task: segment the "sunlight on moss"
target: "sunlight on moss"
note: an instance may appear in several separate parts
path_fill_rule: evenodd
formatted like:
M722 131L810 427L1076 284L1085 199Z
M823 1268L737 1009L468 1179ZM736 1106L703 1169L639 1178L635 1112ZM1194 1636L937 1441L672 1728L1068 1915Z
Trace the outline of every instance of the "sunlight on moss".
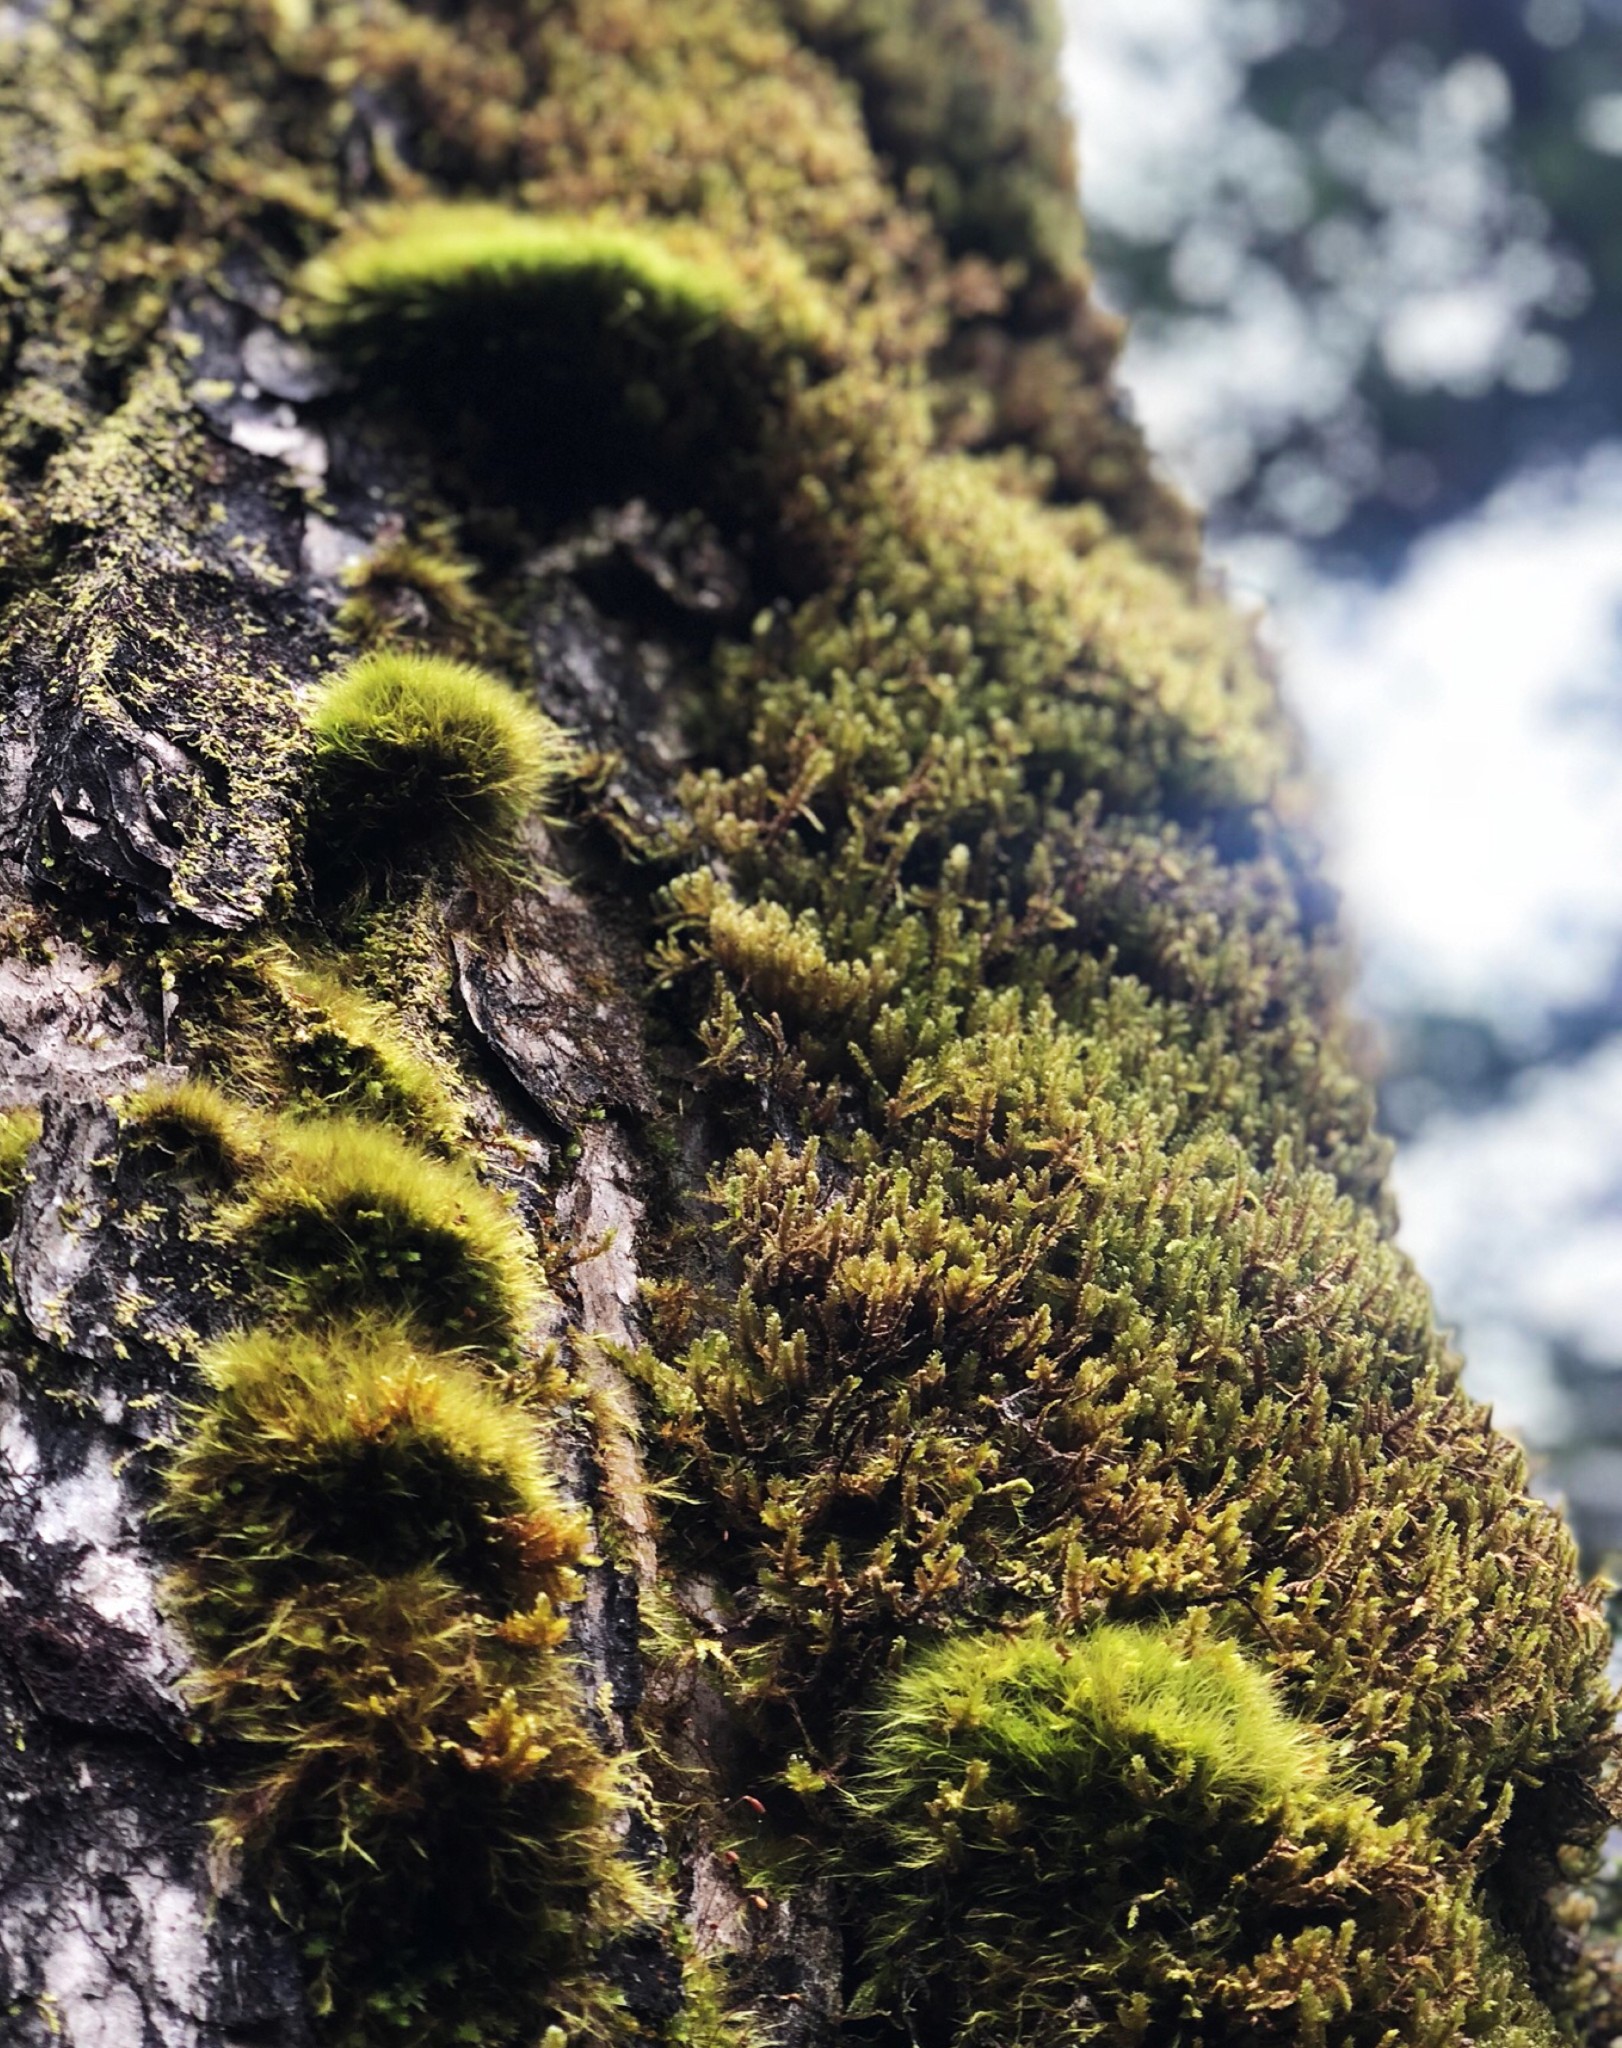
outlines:
M594 302L588 317L593 324L615 317L647 321L650 332L674 339L707 331L738 307L726 273L678 256L653 233L602 221L528 215L495 205L427 203L380 217L307 269L305 283L344 322L378 317L433 318L437 300L489 296L510 312L515 296L531 294L540 313L551 296L563 304L586 292Z
M170 1476L171 1506L217 1570L259 1599L273 1599L313 1571L363 1564L383 1574L431 1566L481 1595L497 1613L531 1605L542 1593L556 1605L577 1596L587 1528L581 1512L563 1507L549 1474L537 1423L481 1378L473 1359L424 1351L407 1325L364 1316L309 1331L262 1328L221 1340L202 1362L212 1401L197 1412Z
M787 251L768 242L734 249L690 222L632 225L612 218L532 215L489 204L428 202L376 214L308 266L303 278L317 333L457 433L467 457L542 495L579 470L600 494L610 472L664 469L706 478L708 490L743 490L776 410L801 377L825 373L839 357L838 332L822 298Z
M230 1097L205 1079L189 1078L180 1082L152 1084L122 1103L121 1122L136 1135L139 1142L167 1156L175 1169L224 1186L237 1182L263 1158L267 1141L264 1121L256 1112Z
M290 1033L277 1048L301 1097L321 1113L371 1116L396 1125L429 1144L450 1145L463 1130L464 1117L434 1065L404 1036L387 1006L365 997L344 975L339 959L301 959L290 952L267 947L255 959L257 970L285 1007Z
M851 1787L874 1915L856 2013L883 2014L918 2036L966 2042L1070 2043L1192 2037L1287 2040L1301 2048L1382 2038L1386 2022L1407 2015L1401 2039L1436 2043L1501 2016L1499 1998L1474 1988L1496 1961L1483 1923L1453 1906L1420 1834L1380 1824L1371 1802L1335 1787L1321 1735L1284 1714L1266 1678L1231 1645L1194 1631L1104 1626L1071 1638L1033 1629L1017 1637L962 1637L912 1659L881 1693L862 1770ZM1282 2030L1268 2025L1271 1986L1290 1985Z

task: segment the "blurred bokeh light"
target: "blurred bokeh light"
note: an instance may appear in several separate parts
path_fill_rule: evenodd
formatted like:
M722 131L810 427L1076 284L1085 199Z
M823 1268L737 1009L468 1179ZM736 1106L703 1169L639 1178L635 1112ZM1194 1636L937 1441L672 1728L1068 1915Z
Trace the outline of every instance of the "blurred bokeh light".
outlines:
M1404 1234L1466 1349L1471 1384L1538 1454L1542 1484L1567 1496L1593 1562L1622 1550L1622 0L1070 0L1069 81L1081 124L1084 187L1103 294L1133 319L1124 376L1157 449L1210 516L1215 552L1238 596L1266 604L1292 701L1316 751L1331 856L1362 956L1361 1000L1381 1026Z

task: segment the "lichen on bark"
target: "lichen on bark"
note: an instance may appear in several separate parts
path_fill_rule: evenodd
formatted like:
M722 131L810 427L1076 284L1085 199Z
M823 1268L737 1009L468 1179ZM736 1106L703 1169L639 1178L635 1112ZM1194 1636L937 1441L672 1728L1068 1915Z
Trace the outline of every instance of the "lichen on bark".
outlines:
M1108 381L1114 334L1090 296L1047 9L1035 0L256 0L45 0L0 15L0 448L4 964L0 977L0 1199L8 1232L0 1556L1 2004L22 2048L623 2043L1403 2044L1610 2039L1620 2009L1580 1891L1616 1801L1605 1626L1564 1529L1474 1402L1392 1233L1384 1163L1286 720Z

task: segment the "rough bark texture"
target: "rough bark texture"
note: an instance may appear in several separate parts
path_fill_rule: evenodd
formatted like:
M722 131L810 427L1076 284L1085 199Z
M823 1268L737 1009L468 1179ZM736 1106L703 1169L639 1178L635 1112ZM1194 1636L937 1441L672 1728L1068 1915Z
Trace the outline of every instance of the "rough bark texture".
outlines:
M1616 2030L1579 1891L1613 1798L1604 1628L1563 1531L1473 1404L1390 1237L1383 1164L1274 697L1109 389L1114 333L1089 300L1047 12L1033 0L26 1L0 9L1 1191L7 1234L0 1429L0 2016L19 2048L298 2048L298 2043L757 2042L1543 2043ZM319 709L361 655L472 664L574 738L569 770L516 828L458 840L403 752L364 847Z

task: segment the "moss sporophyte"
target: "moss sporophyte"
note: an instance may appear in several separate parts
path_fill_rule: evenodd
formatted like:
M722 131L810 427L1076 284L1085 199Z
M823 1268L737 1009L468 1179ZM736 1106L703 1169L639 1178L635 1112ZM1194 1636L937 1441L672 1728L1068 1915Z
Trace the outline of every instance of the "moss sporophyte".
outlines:
M555 8L84 3L67 83L52 31L19 42L20 89L0 102L0 165L56 165L77 225L60 248L15 207L16 375L0 402L0 517L19 527L25 596L7 656L150 636L97 669L93 712L118 733L182 700L209 827L161 913L166 1079L121 1098L122 1142L206 1248L228 1239L243 1276L237 1333L207 1344L167 1477L167 1528L221 1792L221 1825L298 1934L324 2039L345 2048L777 2039L788 1952L837 1957L794 2008L871 2046L1538 2048L1619 2031L1605 1953L1567 1937L1615 1797L1606 1631L1563 1526L1469 1396L1392 1226L1371 1092L1340 1002L1345 967L1301 821L1295 742L1246 628L1192 571L1192 532L1113 402L1038 0L584 0ZM647 1011L659 1115L610 1104L558 1147L474 1031L459 945L553 888L532 821L562 802L565 684L606 717L602 783L646 704L683 707L646 749L634 863L577 789L568 879ZM329 480L280 555L208 553L290 496L211 441L178 308L220 276L316 359ZM696 613L681 570L628 542L588 574L578 535L631 500L735 563L753 624ZM634 1375L652 1501L632 1543L591 1488L636 1439L618 1368ZM585 1588L647 1686L641 1717L585 1666ZM198 890L224 845L262 876L205 934ZM613 1297L564 1371L540 1332ZM27 1117L5 1122L0 1191L26 1187ZM361 567L318 576L305 559L358 536ZM562 1228L612 1208L595 1264ZM738 1938L699 1944L701 1885ZM599 989L551 1030L588 1041Z

